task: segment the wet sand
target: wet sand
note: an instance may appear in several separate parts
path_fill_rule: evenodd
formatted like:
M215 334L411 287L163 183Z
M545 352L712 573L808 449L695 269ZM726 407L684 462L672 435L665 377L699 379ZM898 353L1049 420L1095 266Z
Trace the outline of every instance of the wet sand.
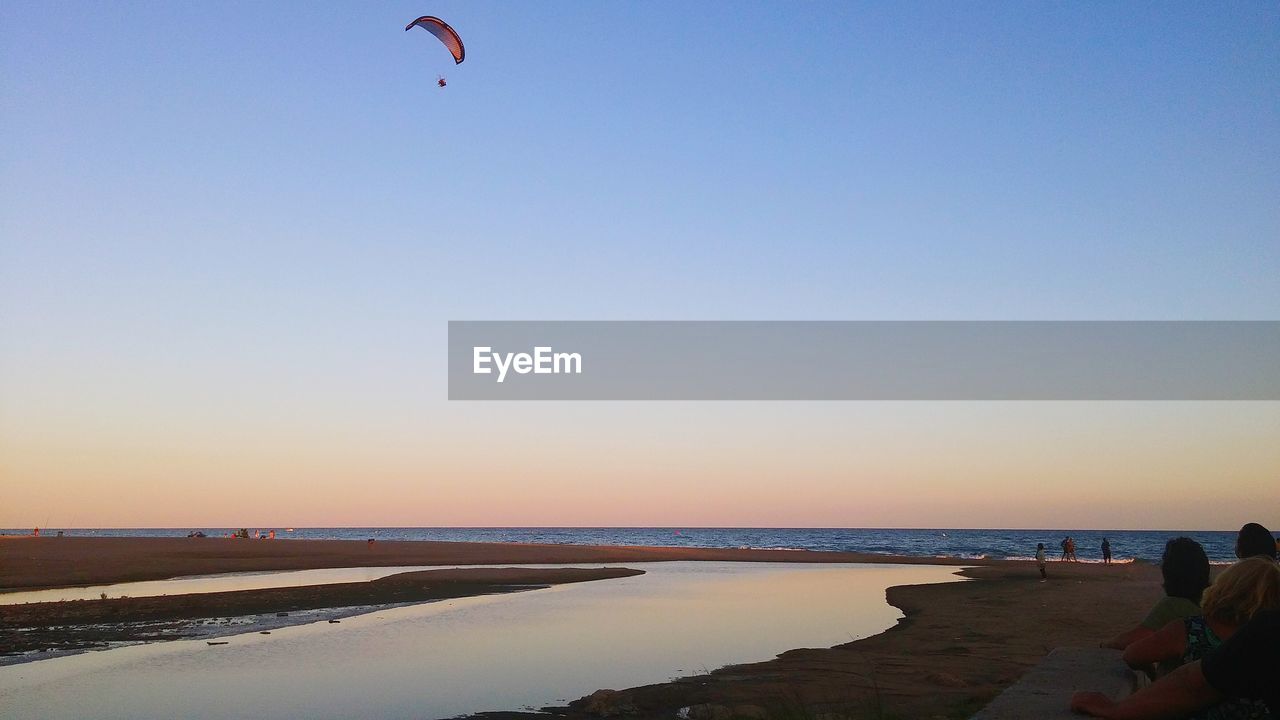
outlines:
M1136 624L1161 594L1159 569L1146 563L1116 565L1049 563L1050 580L1041 583L1033 562L1006 561L960 571L970 582L892 587L887 599L906 615L894 628L869 638L828 649L794 649L771 661L733 666L704 675L575 701L569 714L583 716L626 709L641 717L667 717L681 707L695 707L692 718L752 717L815 717L827 712L841 718L967 718L1058 646L1092 646Z
M266 541L220 539L14 538L0 540L0 584L11 589L104 583L222 572L368 566L501 564L610 563L675 560L798 562L900 562L971 566L959 572L971 582L889 588L887 598L906 615L896 627L873 637L832 648L792 650L768 662L732 666L704 675L597 696L558 711L579 716L623 712L641 717L668 717L680 707L703 706L693 716L718 717L835 713L843 717L966 718L1055 647L1067 645L1093 645L1135 624L1161 595L1159 569L1145 563L1104 565L1050 562L1050 581L1041 583L1033 562L891 557L871 554L794 551L414 542ZM297 588L263 592L247 606L275 611ZM337 585L303 589L303 595L350 592ZM216 597L209 609L228 615L232 605ZM138 597L137 609L162 600ZM95 605L90 601L55 605Z
M668 561L831 562L854 562L971 565L982 561L889 556L863 553L736 549L401 541L279 540L248 540L224 538L105 538L0 536L0 591L106 584L219 573L352 567L384 567L430 565L587 564Z

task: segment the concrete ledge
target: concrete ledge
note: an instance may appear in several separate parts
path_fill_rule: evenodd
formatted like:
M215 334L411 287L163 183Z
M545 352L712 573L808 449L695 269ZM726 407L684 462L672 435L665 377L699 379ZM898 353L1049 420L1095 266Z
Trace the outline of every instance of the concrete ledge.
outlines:
M1111 649L1066 647L1055 649L1016 683L1004 691L986 707L973 716L972 720L1080 720L1067 707L1073 692L1084 690L1101 692L1115 699L1127 696L1146 683L1145 676L1133 672L1121 660L1121 651Z

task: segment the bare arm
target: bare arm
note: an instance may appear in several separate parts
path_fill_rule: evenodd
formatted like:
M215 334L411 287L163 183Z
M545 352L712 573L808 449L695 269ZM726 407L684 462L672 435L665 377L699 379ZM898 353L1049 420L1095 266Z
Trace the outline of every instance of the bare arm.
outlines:
M1201 669L1201 665L1199 661L1183 666L1149 686L1118 702L1113 701L1100 693L1086 692L1077 693L1072 697L1070 706L1073 711L1111 720L1171 720L1184 717L1222 700L1223 696L1208 684Z
M1132 629L1115 637L1108 641L1101 644L1101 647L1119 649L1124 650L1130 645L1150 636L1155 633L1150 629L1142 625L1138 625Z
M1123 659L1132 669L1144 669L1163 661L1179 660L1186 651L1186 629L1183 619L1170 622L1158 631L1142 639L1133 642L1125 648Z

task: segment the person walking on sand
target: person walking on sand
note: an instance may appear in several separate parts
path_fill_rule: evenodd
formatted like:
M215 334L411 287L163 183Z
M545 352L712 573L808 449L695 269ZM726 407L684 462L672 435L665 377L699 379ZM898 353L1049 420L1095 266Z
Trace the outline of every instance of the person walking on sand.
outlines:
M1075 539L1069 536L1066 539L1066 559L1073 562L1077 562Z
M1070 542L1070 537L1064 537L1060 544L1062 551L1060 561L1066 561L1068 558L1068 554Z
M1039 571L1041 575L1041 583L1047 580L1045 547L1043 543L1038 543L1035 557L1037 562Z
M1104 537L1101 546L1103 558L1105 564L1111 564L1112 560L1111 546L1108 539Z

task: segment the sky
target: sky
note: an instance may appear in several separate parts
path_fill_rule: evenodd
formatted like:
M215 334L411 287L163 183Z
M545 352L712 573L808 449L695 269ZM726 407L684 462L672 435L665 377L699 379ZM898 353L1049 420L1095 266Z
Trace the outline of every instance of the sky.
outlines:
M0 3L0 526L596 525L1231 529L1251 520L1280 527L1280 403L465 403L446 400L446 321L465 319L1099 319L1280 319L1280 7L1273 3L522 3L209 3L18 3ZM458 67L431 36L403 25L423 13L443 17L463 36L468 56Z

